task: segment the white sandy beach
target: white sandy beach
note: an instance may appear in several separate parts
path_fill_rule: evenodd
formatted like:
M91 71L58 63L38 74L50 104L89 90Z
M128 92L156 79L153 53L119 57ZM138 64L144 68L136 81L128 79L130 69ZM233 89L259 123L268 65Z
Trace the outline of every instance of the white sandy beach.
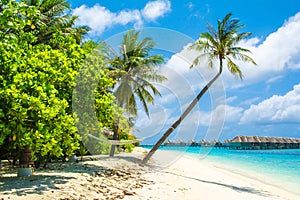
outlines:
M297 195L268 183L268 180L262 181L247 175L238 174L219 165L202 160L186 155L181 155L175 160L170 158L171 163L161 163L167 159L175 155L169 152L161 151L155 155L148 166L142 167L138 165L145 153L145 150L141 148L136 148L133 153L123 153L113 158L109 158L105 156L86 157L83 162L73 163L55 163L50 165L51 169L35 172L33 176L18 178L14 171L8 172L2 169L0 180L0 199L91 199L119 199L134 200L138 199L142 200L147 199L184 199L188 200L209 199L228 199L232 200L239 199L286 199L295 200L300 199Z

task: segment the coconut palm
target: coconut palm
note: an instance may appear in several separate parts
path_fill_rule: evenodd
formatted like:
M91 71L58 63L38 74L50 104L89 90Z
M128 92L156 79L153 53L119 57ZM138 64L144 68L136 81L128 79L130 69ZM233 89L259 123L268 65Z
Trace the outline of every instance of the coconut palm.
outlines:
M120 56L117 56L109 61L109 75L116 80L116 84L114 88L114 92L117 102L120 107L124 108L128 116L137 117L137 99L141 102L146 113L149 117L148 103L154 103L154 95L160 95L160 93L153 83L158 83L167 79L158 73L157 66L165 62L161 54L151 55L151 50L153 50L155 43L151 38L147 37L140 41L139 40L140 31L136 31L130 30L123 35L123 40L120 47ZM113 138L117 140L118 132L118 123L117 121ZM110 156L113 156L115 147L113 144Z
M229 70L232 74L236 75L240 78L242 78L242 73L238 65L234 63L234 59L252 63L256 65L255 61L250 57L247 54L251 53L250 50L237 46L236 46L239 42L247 37L252 33L246 32L239 33L239 31L244 25L240 24L238 19L231 19L232 14L228 13L222 21L219 20L217 21L218 25L216 31L211 24L208 24L208 32L202 33L200 34L200 38L189 48L199 51L200 55L195 58L191 67L197 66L202 58L207 58L209 67L213 67L214 62L217 61L219 64L219 70L217 74L207 84L200 92L183 113L175 123L171 125L171 126L159 140L145 157L142 162L142 165L146 164L147 162L159 147L176 128L190 112L197 103L206 92L213 83L218 79L221 74L223 69L223 65L226 63Z
M63 36L72 35L76 40L78 44L81 40L83 35L87 33L89 29L87 26L83 26L75 27L75 22L78 17L70 14L70 10L71 8L69 3L65 0L23 0L22 2L30 6L35 6L40 12L40 20L36 25L36 29L38 29L37 36L37 43L49 43L54 33L60 32Z

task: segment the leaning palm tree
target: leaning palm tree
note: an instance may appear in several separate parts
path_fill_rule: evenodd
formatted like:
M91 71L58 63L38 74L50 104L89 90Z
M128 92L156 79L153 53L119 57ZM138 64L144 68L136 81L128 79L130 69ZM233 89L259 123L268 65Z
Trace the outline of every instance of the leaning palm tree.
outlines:
M141 102L146 113L149 117L148 103L154 103L154 95L160 95L160 93L153 83L158 83L167 79L158 73L157 66L164 62L162 55L151 55L151 51L154 47L155 43L152 39L147 37L140 41L139 40L140 31L136 31L130 30L123 35L123 40L120 47L120 56L115 57L109 61L109 75L116 80L116 84L114 88L114 93L117 103L120 107L124 108L128 116L137 117L137 99ZM118 139L118 121L117 119L114 132L113 139ZM112 145L110 156L114 156L115 145Z
M218 26L216 31L211 24L208 24L208 32L202 33L201 32L200 37L192 46L191 44L190 49L194 49L200 52L200 55L195 58L191 67L197 66L202 58L207 58L209 67L213 67L214 60L219 63L219 70L217 74L207 84L200 92L183 113L176 122L171 125L171 126L159 140L145 157L142 162L142 165L146 164L150 158L155 152L159 147L176 128L191 111L193 108L210 87L218 78L221 74L223 69L223 64L226 63L229 70L232 74L236 75L240 78L242 78L242 73L238 65L232 61L234 59L241 60L245 62L249 62L256 65L255 61L250 57L246 54L251 53L250 50L240 47L236 46L239 42L247 37L252 33L246 32L239 33L240 28L244 27L244 25L240 24L238 19L231 19L232 14L227 14L222 21L218 20Z
M59 33L65 36L72 35L76 40L79 44L83 36L83 35L87 33L89 29L87 26L81 26L75 27L75 22L78 17L73 15L69 12L71 8L69 3L65 0L23 0L21 1L29 6L35 6L40 12L40 18L37 24L36 29L38 29L37 34L37 39L36 43L44 43L48 44L53 36L54 33Z

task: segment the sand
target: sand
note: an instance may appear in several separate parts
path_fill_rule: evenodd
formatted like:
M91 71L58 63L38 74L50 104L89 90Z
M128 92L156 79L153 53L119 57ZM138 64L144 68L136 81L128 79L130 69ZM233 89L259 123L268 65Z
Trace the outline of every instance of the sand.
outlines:
M293 200L300 199L300 196L284 189L273 185L266 180L263 181L256 179L249 175L239 174L227 169L223 166L183 154L176 154L164 151L159 151L151 160L147 166L142 167L139 164L147 150L140 148L135 148L134 153L122 153L112 158L105 156L90 156L84 157L84 160L79 162L51 163L48 169L34 172L34 175L27 177L16 177L16 169L8 171L2 166L0 177L0 199L59 199L63 200L72 199L116 199L135 200L139 199L143 200L148 199L184 199L188 200L209 199L228 199L232 200L239 199L289 199Z

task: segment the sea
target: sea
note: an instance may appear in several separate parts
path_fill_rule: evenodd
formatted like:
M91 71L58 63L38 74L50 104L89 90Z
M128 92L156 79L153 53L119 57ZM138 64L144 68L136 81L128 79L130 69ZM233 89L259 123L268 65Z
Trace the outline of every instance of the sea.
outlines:
M199 158L199 160L204 160L214 163L223 168L262 182L288 191L300 196L300 149L260 150L237 150L221 149L209 147L189 146L163 146L158 149L168 151L173 151ZM144 148L152 149L152 146L141 146Z

